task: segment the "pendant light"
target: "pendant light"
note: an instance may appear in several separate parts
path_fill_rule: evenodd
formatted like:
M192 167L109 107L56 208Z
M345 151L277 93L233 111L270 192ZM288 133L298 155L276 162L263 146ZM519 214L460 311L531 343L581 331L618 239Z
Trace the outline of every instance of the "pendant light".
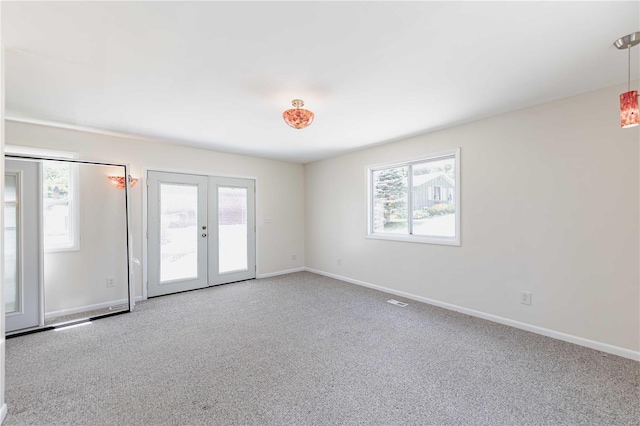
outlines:
M297 129L302 129L307 127L313 122L314 118L314 113L308 110L300 108L304 105L304 101L299 99L293 99L292 104L295 108L284 111L282 116L285 122L291 127Z
M630 48L640 43L640 32L635 32L619 39L614 42L615 47L621 50L627 49L628 53L628 90L620 95L620 113L621 127L624 128L638 126L639 122L638 92L630 89L631 74L630 73Z

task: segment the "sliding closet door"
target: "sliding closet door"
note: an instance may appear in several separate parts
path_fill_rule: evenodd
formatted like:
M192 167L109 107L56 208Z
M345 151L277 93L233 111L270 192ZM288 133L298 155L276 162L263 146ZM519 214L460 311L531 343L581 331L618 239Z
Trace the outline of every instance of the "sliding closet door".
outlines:
M210 177L209 182L209 221L212 233L209 242L209 284L214 285L256 278L255 253L255 181L247 179Z
M207 192L208 178L204 176L148 171L148 247L149 269L148 296L151 297L200 288L207 286L207 243L209 230L207 228Z

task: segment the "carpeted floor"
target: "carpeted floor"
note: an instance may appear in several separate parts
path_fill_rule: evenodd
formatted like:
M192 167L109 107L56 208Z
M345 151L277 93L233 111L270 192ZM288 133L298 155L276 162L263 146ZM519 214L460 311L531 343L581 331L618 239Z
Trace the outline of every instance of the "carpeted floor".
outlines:
M90 325L57 332L51 331L7 340L6 373L7 425L24 424L140 425L157 424L278 425L395 424L466 425L613 425L640 424L640 363L409 300L404 309L385 302L391 295L304 272L272 278L243 282L153 299L138 304L132 313L99 320Z

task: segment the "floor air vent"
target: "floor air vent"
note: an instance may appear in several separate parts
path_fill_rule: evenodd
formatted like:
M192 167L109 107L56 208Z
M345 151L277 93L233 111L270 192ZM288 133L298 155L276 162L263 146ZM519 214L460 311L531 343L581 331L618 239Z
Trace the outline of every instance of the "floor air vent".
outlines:
M387 302L400 307L405 307L409 304L402 302L398 301L394 299L391 299L387 301Z

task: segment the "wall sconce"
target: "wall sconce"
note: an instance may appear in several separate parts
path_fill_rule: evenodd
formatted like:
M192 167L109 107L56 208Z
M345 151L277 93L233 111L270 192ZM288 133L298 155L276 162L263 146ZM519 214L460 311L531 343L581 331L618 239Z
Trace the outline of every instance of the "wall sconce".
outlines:
M614 42L614 46L620 50L627 49L628 53L628 91L620 95L620 113L621 127L625 128L638 126L639 122L638 91L630 89L630 57L631 47L632 47L640 43L640 32L636 32L620 38Z
M108 179L111 184L115 187L119 189L124 189L125 187L125 179L127 179L123 176L108 176ZM129 174L128 178L130 185L131 188L135 187L136 184L138 180L137 178L132 178Z

